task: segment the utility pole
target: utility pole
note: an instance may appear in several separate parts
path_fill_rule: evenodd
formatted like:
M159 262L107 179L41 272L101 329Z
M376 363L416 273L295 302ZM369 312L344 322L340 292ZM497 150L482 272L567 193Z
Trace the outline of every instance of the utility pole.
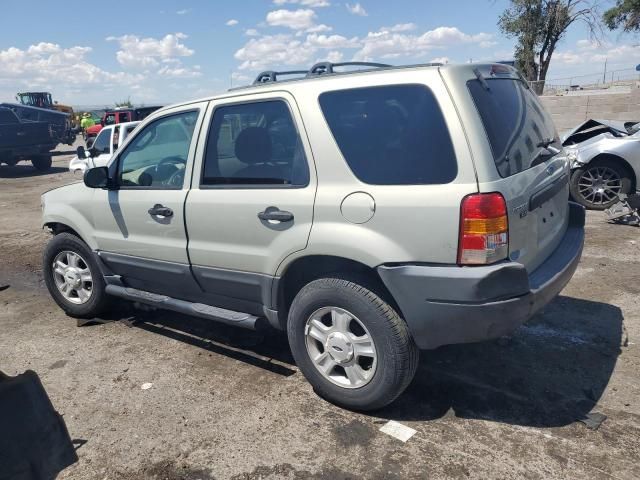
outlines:
M607 83L606 82L606 79L607 63L608 58L605 58L604 68L603 79L603 84Z

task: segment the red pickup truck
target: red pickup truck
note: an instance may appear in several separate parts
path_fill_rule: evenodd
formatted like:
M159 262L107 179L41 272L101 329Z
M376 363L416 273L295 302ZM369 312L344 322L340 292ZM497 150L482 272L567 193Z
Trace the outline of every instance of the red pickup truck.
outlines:
M98 134L104 126L116 124L133 121L140 121L156 110L163 107L159 106L148 106L150 107L128 108L118 108L111 110L107 110L103 116L100 123L86 129L85 136L87 147L90 147Z

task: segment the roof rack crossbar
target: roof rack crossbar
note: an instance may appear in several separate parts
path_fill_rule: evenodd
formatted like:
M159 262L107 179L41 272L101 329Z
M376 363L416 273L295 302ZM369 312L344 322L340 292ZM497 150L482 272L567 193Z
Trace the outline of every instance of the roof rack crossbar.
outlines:
M329 74L334 73L334 67L353 66L364 66L378 68L388 68L392 65L370 62L343 62L339 63L325 62L320 62L313 65L307 74L307 77L318 75Z
M256 78L253 83L254 85L272 82L276 82L279 76L288 75L304 75L308 72L304 70L293 70L291 71L265 71L260 73Z

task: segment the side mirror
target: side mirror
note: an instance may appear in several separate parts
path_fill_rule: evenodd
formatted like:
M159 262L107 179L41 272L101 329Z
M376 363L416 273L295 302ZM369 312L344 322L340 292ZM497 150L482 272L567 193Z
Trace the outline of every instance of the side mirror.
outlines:
M78 146L76 150L78 158L81 159L85 159L87 158L87 154L83 146Z
M100 120L100 125L104 127L105 125L105 120L103 119Z
M109 185L109 172L107 167L95 167L86 170L84 174L84 183L87 187L92 188L107 188Z

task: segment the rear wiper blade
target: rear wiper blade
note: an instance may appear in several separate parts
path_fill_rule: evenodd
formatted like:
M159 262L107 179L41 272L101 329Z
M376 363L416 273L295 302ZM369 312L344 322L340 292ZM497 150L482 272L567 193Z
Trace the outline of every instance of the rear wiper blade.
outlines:
M559 154L561 150L552 146L549 144L545 146L538 144L538 146L544 148L538 152L531 162L530 167L535 166Z
M537 144L537 147L542 148L546 148L548 147L555 142L555 139L553 138L549 138L541 141Z

